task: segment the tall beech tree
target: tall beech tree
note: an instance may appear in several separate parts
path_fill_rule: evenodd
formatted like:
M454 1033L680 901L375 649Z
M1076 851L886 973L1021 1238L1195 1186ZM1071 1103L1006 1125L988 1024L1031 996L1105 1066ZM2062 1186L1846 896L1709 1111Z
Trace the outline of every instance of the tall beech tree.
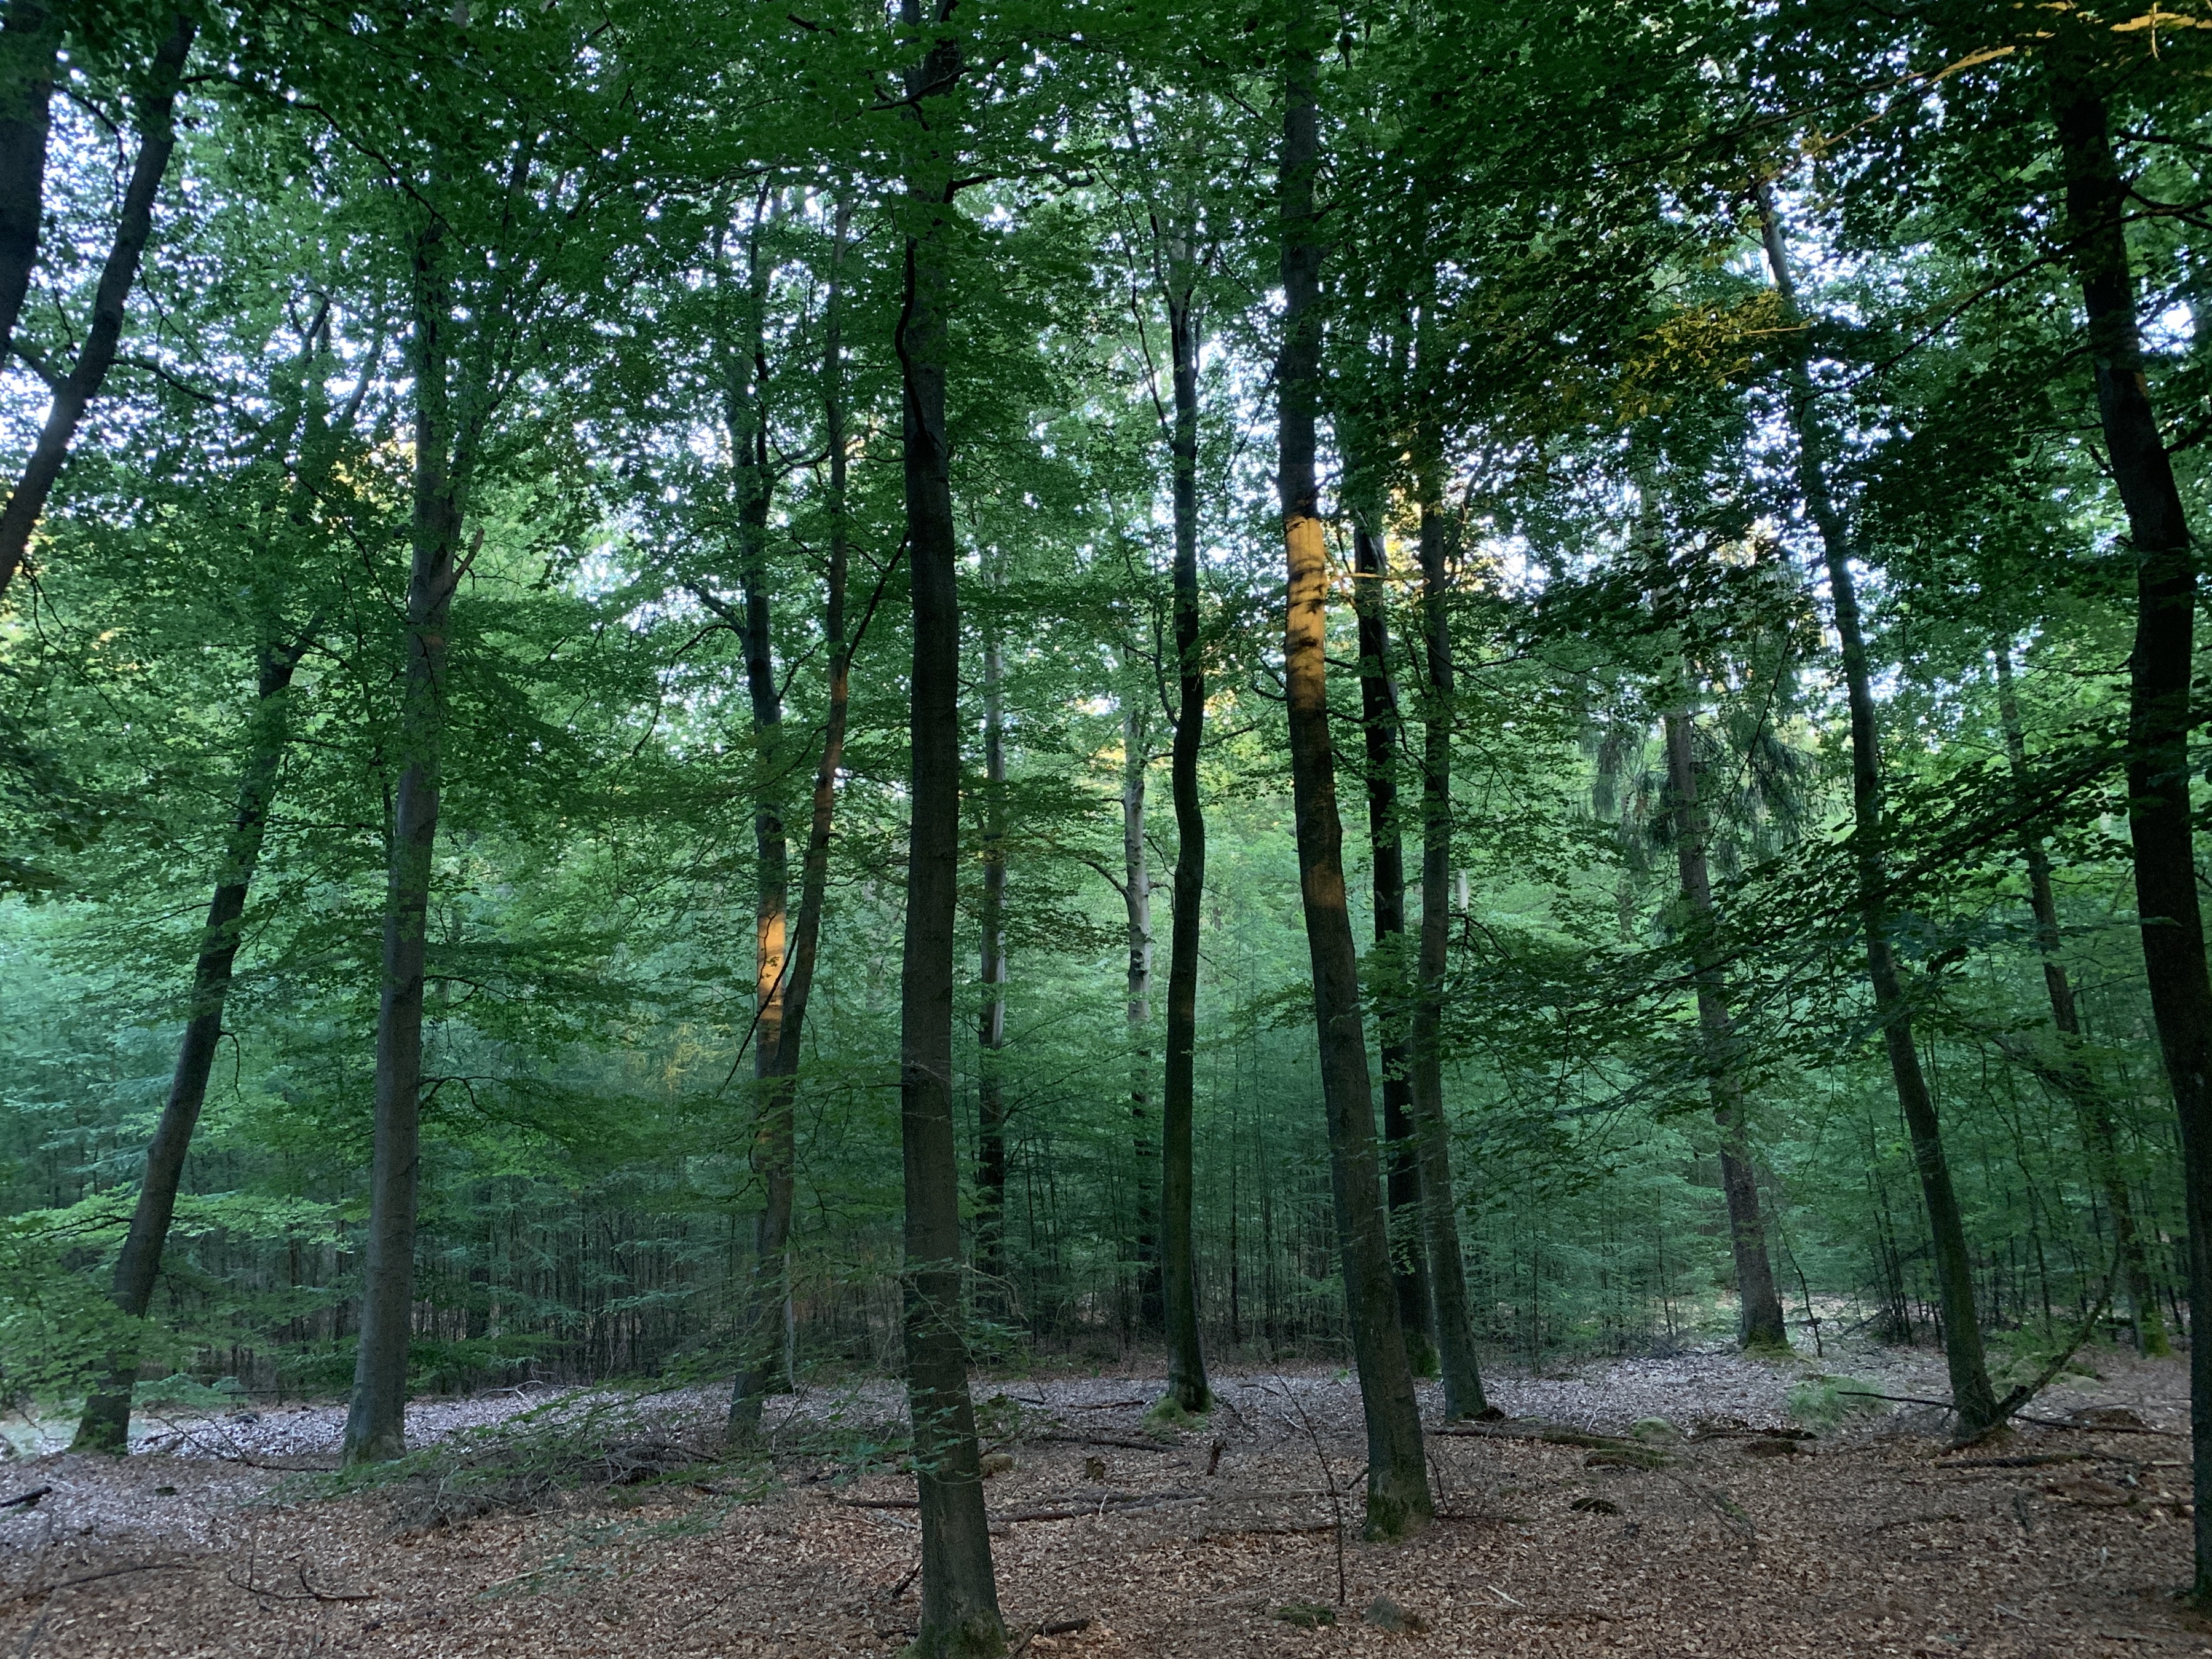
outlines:
M1333 1188L1350 1323L1367 1431L1365 1530L1370 1537L1392 1540L1424 1527L1433 1514L1417 1401L1393 1281L1357 966L1346 883L1326 683L1326 634L1330 576L1315 459L1320 391L1322 235L1315 189L1322 161L1314 14L1301 7L1285 18L1283 135L1279 164L1283 332L1275 380L1279 410L1278 479L1288 579L1284 659L1302 903L1310 963Z
M1849 709L1853 814L1851 840L1858 915L1875 1014L1899 1106L1906 1122L1929 1224L1956 1429L1961 1440L1978 1437L2002 1420L1989 1376L1963 1221L1937 1116L1916 1045L1911 1005L1892 940L1879 717L1847 530L1827 479L1827 443L1811 370L1811 355L1783 223L1770 186L1760 185L1758 203L1762 238L1776 292L1792 331L1787 348L1786 371L1801 498L1819 536L1840 649Z
M2193 837L2190 756L2195 614L2199 582L2189 521L2145 378L2136 292L2125 234L2130 191L2113 154L2111 115L2091 24L2063 19L2045 48L2050 104L2063 181L2066 246L2080 287L2100 424L2136 570L2136 629L2128 665L2130 690L2126 770L2135 884L2150 1006L2179 1125L2187 1212L2189 1293L2192 1310L2212 1306L2212 973L2208 973ZM2192 1599L2212 1604L2212 1340L2191 1342L2195 1556Z
M45 423L0 515L0 596L3 596L27 555L28 544L87 410L116 362L126 319L126 306L152 231L154 204L176 144L175 106L198 22L178 12L155 52L137 107L139 140L109 252L101 268L83 341L66 371L35 362L52 394ZM39 207L23 197L32 191L33 161L42 178L52 60L47 45L51 27L27 15L21 33L15 28L16 12L36 13L37 7L12 7L0 43L17 35L0 68L14 87L0 87L0 99L19 100L16 121L0 120L0 240L13 225L15 246L23 250L25 283L36 242L24 249L21 223L26 213L35 228ZM0 302L11 328L22 301L11 257L0 250Z
M945 395L951 314L948 246L958 180L963 46L950 27L956 0L901 0L902 40L917 56L906 72L903 304L896 341L902 376L902 441L912 622L908 868L901 995L901 1102L904 1182L904 1330L921 1535L922 1608L915 1651L924 1656L995 1656L1006 1645L984 1507L974 1408L968 1388L959 1183L953 1113L952 1015L960 830L959 599Z
M1442 1020L1449 949L1454 815L1451 791L1455 688L1450 615L1452 524L1443 498L1441 434L1425 415L1418 423L1413 482L1417 504L1422 650L1425 673L1423 701L1421 918L1409 1032L1409 1103L1420 1165L1421 1215L1446 1415L1454 1419L1483 1415L1490 1409L1481 1382L1469 1310L1443 1083Z
M0 351L12 345L15 330L36 264L44 217L44 185L52 131L52 104L64 31L61 12L46 0L10 0L0 25Z
M1196 1012L1207 833L1199 779L1206 696L1198 559L1199 321L1194 265L1188 234L1180 228L1163 238L1153 225L1159 282L1170 322L1172 412L1168 433L1174 550L1171 574L1172 633L1176 668L1170 783L1178 842L1173 877L1161 1124L1161 1239L1163 1307L1169 1353L1168 1396L1184 1412L1203 1412L1212 1402L1199 1322L1194 1212L1194 1134Z

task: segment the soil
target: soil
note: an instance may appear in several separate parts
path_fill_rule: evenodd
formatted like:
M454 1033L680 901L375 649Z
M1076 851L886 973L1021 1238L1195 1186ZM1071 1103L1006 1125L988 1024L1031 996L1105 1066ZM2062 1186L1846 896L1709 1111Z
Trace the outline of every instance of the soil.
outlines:
M1408 1544L1370 1547L1358 1540L1358 1399L1341 1374L1312 1370L1230 1376L1211 1419L1172 1434L1144 1429L1158 1382L1135 1373L978 1382L978 1403L1012 1465L987 1484L1002 1608L1030 1656L1435 1655L2212 1655L2212 1626L2174 1602L2190 1562L2185 1364L2102 1355L2036 1402L2035 1416L2106 1426L2023 1425L2001 1443L1950 1452L1939 1409L1881 1405L1807 1438L1787 1409L1792 1387L1823 1370L1893 1395L1941 1398L1941 1361L1928 1352L1863 1350L1809 1364L1698 1352L1492 1379L1507 1421L1431 1437L1442 1519ZM773 1462L699 1464L719 1425L714 1394L518 1393L417 1406L410 1443L434 1447L410 1477L349 1494L307 1468L331 1464L343 1412L331 1404L146 1421L127 1461L36 1450L0 1462L0 1502L46 1486L37 1503L0 1510L0 1659L103 1659L103 1656L775 1656L886 1655L911 1636L918 1607L913 1489L870 1446L895 1428L899 1391L881 1382L806 1389L772 1406ZM1632 1451L1583 1443L1656 1416ZM538 1448L496 1480L501 1446Z

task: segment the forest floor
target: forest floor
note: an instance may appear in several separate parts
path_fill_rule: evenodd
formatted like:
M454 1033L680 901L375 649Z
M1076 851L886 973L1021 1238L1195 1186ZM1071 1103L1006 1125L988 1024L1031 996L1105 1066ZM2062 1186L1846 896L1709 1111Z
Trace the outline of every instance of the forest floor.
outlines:
M1179 1433L1147 1432L1142 1415L1159 1385L1138 1371L978 1383L981 1415L1013 1463L987 1483L1002 1607L1028 1656L1436 1655L2212 1655L2212 1626L2173 1602L2189 1562L2186 1365L2103 1352L2035 1405L2046 1423L1960 1455L1946 1448L1940 1411L1882 1406L1805 1438L1788 1413L1792 1389L1822 1372L1897 1395L1944 1395L1936 1354L1832 1346L1827 1360L1770 1363L1714 1352L1610 1362L1492 1381L1507 1421L1431 1437L1443 1519L1409 1544L1371 1547L1356 1537L1361 1438L1357 1391L1341 1374L1315 1369L1224 1376L1212 1419ZM294 1659L319 1656L882 1656L900 1647L916 1621L918 1539L910 1484L889 1468L897 1392L878 1385L808 1389L770 1405L774 1458L718 1463L714 1395L515 1394L417 1406L409 1419L416 1454L398 1476L350 1492L328 1474L342 1410L331 1404L149 1422L144 1448L125 1462L35 1450L1 1462L0 1659L180 1655ZM1655 1416L1684 1431L1621 1446L1587 1443ZM1354 1523L1340 1550L1330 1486Z

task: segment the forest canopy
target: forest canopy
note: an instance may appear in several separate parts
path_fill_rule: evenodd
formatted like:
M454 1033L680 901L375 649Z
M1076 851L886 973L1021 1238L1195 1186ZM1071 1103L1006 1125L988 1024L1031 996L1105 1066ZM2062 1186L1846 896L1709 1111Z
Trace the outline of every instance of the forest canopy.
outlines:
M398 1456L408 1396L546 1379L727 1378L737 1440L795 1376L874 1371L905 1379L928 1560L924 1644L996 1640L969 1371L1160 1352L1176 1411L1208 1409L1208 1366L1306 1355L1351 1364L1364 1401L1370 1533L1416 1530L1431 1508L1415 1382L1439 1376L1448 1419L1484 1412L1483 1366L1727 1340L1769 1352L1855 1334L1941 1346L1960 1438L2000 1427L2083 1340L2167 1353L2212 1288L2212 1003L2201 916L2197 539L2212 406L2209 10L2085 4L1414 3L1269 9L1174 0L902 0L901 7L7 0L0 40L0 1394L116 1452L161 1388L346 1395L349 1460ZM2212 1508L2197 1504L2199 1591L2212 1584Z

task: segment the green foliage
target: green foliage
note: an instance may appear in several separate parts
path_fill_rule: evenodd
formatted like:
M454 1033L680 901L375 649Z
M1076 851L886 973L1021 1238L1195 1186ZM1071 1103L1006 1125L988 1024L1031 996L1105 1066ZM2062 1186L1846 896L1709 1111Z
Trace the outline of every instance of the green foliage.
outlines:
M1787 1409L1792 1419L1819 1428L1834 1428L1854 1414L1875 1414L1884 1409L1881 1401L1873 1397L1881 1392L1874 1385L1840 1375L1810 1374L1794 1385L1787 1399Z

